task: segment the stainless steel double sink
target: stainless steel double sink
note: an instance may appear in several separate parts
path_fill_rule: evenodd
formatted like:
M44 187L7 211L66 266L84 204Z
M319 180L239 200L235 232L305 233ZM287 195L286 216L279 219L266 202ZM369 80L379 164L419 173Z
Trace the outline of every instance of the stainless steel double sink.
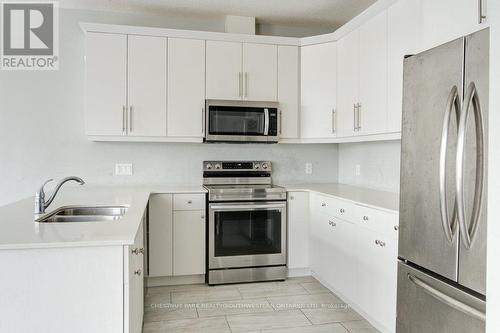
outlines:
M124 216L128 209L128 206L117 205L115 206L69 206L61 207L48 214L42 216L35 221L43 223L81 222L93 222L116 221L120 220Z

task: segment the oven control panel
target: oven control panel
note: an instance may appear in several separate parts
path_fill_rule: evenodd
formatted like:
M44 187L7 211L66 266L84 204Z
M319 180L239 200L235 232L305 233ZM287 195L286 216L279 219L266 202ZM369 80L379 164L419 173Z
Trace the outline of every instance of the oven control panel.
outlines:
M203 170L206 171L266 171L270 172L272 167L271 161L203 161Z

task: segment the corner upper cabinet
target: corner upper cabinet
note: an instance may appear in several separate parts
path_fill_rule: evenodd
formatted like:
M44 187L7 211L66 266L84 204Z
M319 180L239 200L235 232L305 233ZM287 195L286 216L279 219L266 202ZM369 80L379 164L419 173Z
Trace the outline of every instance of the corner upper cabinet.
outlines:
M86 125L86 134L99 136L103 135L126 136L127 80L127 36L117 34L97 33L87 32L86 37L85 71L86 77L85 85L86 93L85 117Z
M168 94L167 101L168 105L167 120L167 135L170 137L181 137L202 138L204 134L205 81L205 40L174 38L169 38L168 43Z
M338 137L351 137L357 134L357 123L356 114L359 101L359 53L360 51L359 30L355 30L338 41L338 84L337 88L338 102L337 116L338 122Z
M206 99L244 100L263 101L277 101L277 45L241 43L237 42L215 41L206 41Z
M357 118L358 135L365 135L378 134L386 132L387 126L387 79L388 75L387 52L387 11L384 11L373 18L359 28L360 53L359 58L359 102Z
M154 137L166 135L166 58L167 39L163 37L131 36L115 34L87 32L86 40L86 134L90 136L121 136Z
M337 85L337 46L336 42L330 42L321 44L311 45L301 47L301 138L309 139L312 138L328 138L335 137L337 129L336 118L337 97L336 99Z
M278 48L278 97L280 112L280 131L279 135L280 139L299 139L299 99L300 83L299 79L300 71L300 65L299 46L294 46L280 45Z

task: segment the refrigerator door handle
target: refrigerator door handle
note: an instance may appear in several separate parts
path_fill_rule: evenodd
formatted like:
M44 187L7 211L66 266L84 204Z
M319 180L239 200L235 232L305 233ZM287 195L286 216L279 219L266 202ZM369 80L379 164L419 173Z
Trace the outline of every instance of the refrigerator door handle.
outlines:
M412 275L408 272L407 276L409 280L417 286L420 287L427 293L431 296L440 301L455 309L460 311L470 316L485 322L485 314L479 310L456 299L444 293L433 287L417 277Z
M476 88L475 83L471 82L467 90L459 122L458 131L456 162L457 210L461 237L467 249L470 249L474 241L478 226L483 198L484 178L484 171L485 167L484 162L485 153L484 148L485 136L482 111ZM474 199L470 224L467 225L465 209L464 184L465 143L471 103L473 107L474 112L476 139L476 171L474 195Z
M457 85L452 87L448 99L443 122L441 141L440 154L439 170L440 200L441 220L444 232L447 239L450 244L453 243L453 239L457 228L457 204L456 197L454 204L451 223L450 222L450 218L448 212L448 205L446 189L446 156L447 158L449 128L452 112L454 108L457 121L459 121L461 108Z

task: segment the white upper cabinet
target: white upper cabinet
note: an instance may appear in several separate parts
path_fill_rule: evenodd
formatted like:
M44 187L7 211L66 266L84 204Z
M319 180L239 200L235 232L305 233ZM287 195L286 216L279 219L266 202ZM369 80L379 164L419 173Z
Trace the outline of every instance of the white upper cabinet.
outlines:
M168 51L168 96L167 100L168 104L167 135L174 137L203 137L204 133L204 121L205 89L205 41L201 40L173 38L169 38Z
M126 135L127 73L127 36L125 35L98 33L92 33L88 32L86 38L86 81L85 85L86 91L86 135L110 135L119 136Z
M339 123L339 137L346 137L358 135L372 135L386 132L387 116L387 72L388 68L387 59L387 12L384 11L338 41L338 69Z
M321 44L305 46L301 48L301 137L306 139L313 138L328 138L335 137L337 128L335 111L337 106L337 46L335 42L330 42Z
M422 46L421 39L421 7L420 0L399 0L388 9L388 101L387 132L401 132L403 85L403 64L405 56L418 53Z
M359 92L359 49L360 45L359 34L359 30L355 30L338 41L338 88L337 92L338 98L337 119L338 137L349 137L356 135L356 115Z
M128 135L133 136L166 136L166 117L167 113L166 96L166 86L167 70L166 66L167 46L167 39L162 37L136 36L130 35L128 38Z
M277 45L243 43L243 60L242 65L243 81L243 99L254 101L277 101L277 73L278 69L277 56Z
M387 12L384 11L363 25L359 28L360 51L359 60L359 102L357 118L357 131L359 135L366 135L382 133L386 131L387 109L387 78L388 74L387 65Z
M206 90L207 99L245 100L260 101L277 101L277 45L243 43L219 41L207 41L206 50Z
M487 18L480 23L480 14L479 10L481 1L483 4L483 15L487 16L486 5L487 0L419 0L422 4L423 34L424 48L426 49L434 47L486 27L488 25Z
M279 136L283 139L297 139L299 136L299 70L300 66L299 59L299 47L295 46L280 46L278 48L278 100L280 104L280 131Z
M86 48L86 134L92 136L115 136L166 137L166 57L167 39L163 37L134 36L100 33L87 33Z
M237 42L211 41L206 41L206 95L207 99L215 99L238 100L242 98L243 89L242 85L243 81L241 68L242 64L242 44Z

